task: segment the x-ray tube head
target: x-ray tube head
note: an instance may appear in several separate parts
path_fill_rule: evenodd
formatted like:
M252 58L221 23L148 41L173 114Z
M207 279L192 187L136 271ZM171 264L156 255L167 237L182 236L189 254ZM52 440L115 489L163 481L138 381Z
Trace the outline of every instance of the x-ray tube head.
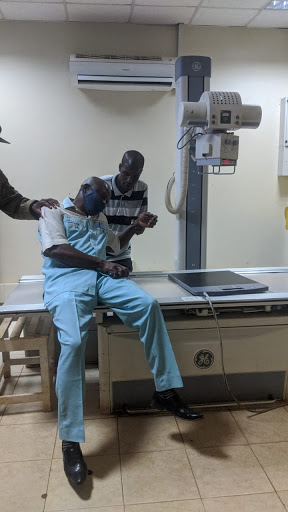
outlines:
M262 116L262 110L260 106L256 105L248 105L244 104L243 106L242 104L242 128L249 129L254 129L258 128L261 122Z
M260 106L252 105L243 105L241 99L240 94L236 92L223 92L205 91L201 96L199 102L184 102L180 105L179 112L179 125L185 127L205 127L205 131L218 131L237 130L241 128L257 128L261 121L262 111Z
M261 107L256 105L243 105L240 94L236 92L223 92L205 91L201 96L198 102L184 102L180 105L179 112L179 125L186 128L194 128L190 135L196 140L195 158L197 166L203 166L212 165L213 167L230 166L236 167L238 155L239 139L234 133L237 129L244 128L256 129L260 125L262 114Z
M198 102L181 102L179 109L179 122L180 126L186 127L195 126L207 126L207 108L205 102Z

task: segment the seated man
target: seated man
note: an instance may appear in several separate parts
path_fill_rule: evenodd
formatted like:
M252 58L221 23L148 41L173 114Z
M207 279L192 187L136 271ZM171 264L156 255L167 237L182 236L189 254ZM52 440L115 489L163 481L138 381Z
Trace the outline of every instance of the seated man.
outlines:
M99 302L111 308L126 325L138 330L140 339L143 343L146 358L154 378L156 389L153 399L153 406L162 410L167 409L180 418L190 420L203 418L202 416L184 405L173 388L182 387L182 382L160 308L156 300L127 278L129 273L128 269L118 264L105 261L106 246L113 250L117 251L130 240L139 226L145 228L154 227L158 218L150 213L144 213L118 237L108 227L106 217L101 213L110 197L110 187L101 179L93 177L84 181L75 199L66 198L58 209L42 208L42 217L39 222L39 229L44 259L43 273L45 277L44 286L44 301L53 318L61 346L61 352L58 365L56 387L58 406L59 435L62 442L65 474L71 483L79 484L85 481L87 468L79 444L84 441L83 408L83 398L85 394L85 346L93 310Z

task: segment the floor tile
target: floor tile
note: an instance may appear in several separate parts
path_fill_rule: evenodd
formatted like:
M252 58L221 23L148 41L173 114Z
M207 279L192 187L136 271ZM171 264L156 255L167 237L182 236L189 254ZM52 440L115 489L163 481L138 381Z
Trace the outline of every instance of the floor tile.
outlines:
M56 436L57 424L53 423L25 425L2 425L1 421L0 428L0 462L25 461L48 459L52 457Z
M17 384L19 377L17 376L1 380L1 384L0 389L1 395L13 394L15 388Z
M204 499L203 501L206 512L277 512L284 512L284 508L280 500L275 493L267 493L263 494L259 494L239 496L216 498Z
M200 499L196 499L194 500L176 501L157 503L144 504L134 505L126 505L125 512L205 512L203 505Z
M21 373L23 369L23 365L14 365L12 366L11 367L11 376L19 376Z
M9 378L5 380L4 387L1 391L1 394L21 394L32 393L41 391L41 378L39 374L27 375L23 375L23 373L17 377ZM31 423L32 418L30 417L29 413L33 411L36 403L36 410L42 410L42 402L33 402L29 403L8 405L3 412L6 415L5 420L3 413L1 424L14 424ZM42 421L41 416L45 422L49 417L49 413L42 413L38 418L35 415L35 422ZM21 414L28 411L27 415ZM48 416L44 415L48 414ZM50 418L51 420L51 413Z
M14 394L20 394L37 392L41 391L41 378L40 374L36 373L32 373L27 374L21 373L17 382L14 392Z
M273 411L267 412L258 415L254 415L251 413L244 410L234 411L232 413L241 430L249 443L260 443L284 441L288 441L288 413L284 408L280 408Z
M83 485L76 487L71 486L64 473L62 460L58 459L53 459L49 481L45 511L62 511L84 509L82 508L102 507L118 505L123 505L120 471L120 467L119 456L113 455L107 455L103 456L86 458L88 469L93 471L93 475L88 475L86 480Z
M119 452L117 424L117 418L111 418L107 419L84 420L86 442L80 445L84 456L95 456L109 454L118 454ZM56 443L55 450L52 458L62 458L62 443L58 437Z
M283 503L286 509L288 510L288 491L279 491L278 494L279 497Z
M187 447L211 447L233 445L248 444L229 411L213 412L207 411L209 412L205 412L205 417L203 421L191 422L182 421L177 419L178 425Z
M69 509L70 510L64 509L66 510L60 512L124 512L124 506L111 506L113 507L107 506L109 507L85 508Z
M203 448L200 450L189 450L188 454L197 484L202 498L238 495L269 492L274 491L268 479L249 446L225 446L227 447Z
M46 492L50 468L50 461L32 461L24 462L0 463L0 485L1 507L1 512L42 512L44 505L44 496Z
M132 504L156 502L199 498L199 494L196 485L185 451L186 450L180 450L126 454L121 455L124 502L127 504Z
M251 447L254 452L260 463L264 469L276 490L277 491L288 490L288 442L281 442L279 443L252 444Z
M124 506L120 505L122 506L115 505L117 506L100 507L94 508L95 507L89 508L82 508L72 509L61 511L62 512L124 512Z
M21 424L41 423L52 422L57 422L57 410L55 404L51 412L43 412L43 406L42 402L29 402L31 403L16 404L12 404L7 406L2 419L2 425Z
M119 418L118 422L120 445L120 453L129 453L155 451L179 449L183 447L183 443L179 431L177 424L174 417L138 417L130 418L125 417Z
M6 395L13 394L13 392L16 386L18 379L18 375L17 377L13 377L6 379L3 378L0 383L0 394L2 395ZM2 422L4 413L5 413L7 406L5 405L1 405L0 408L0 423Z
M22 371L22 375L38 375L36 374L40 375L40 365L39 365L32 367L28 367L25 365L24 364Z

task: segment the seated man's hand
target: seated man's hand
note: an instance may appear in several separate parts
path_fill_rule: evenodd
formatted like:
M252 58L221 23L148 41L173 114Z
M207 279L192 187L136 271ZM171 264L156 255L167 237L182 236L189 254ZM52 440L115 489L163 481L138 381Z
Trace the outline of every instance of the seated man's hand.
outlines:
M140 214L140 215L135 221L133 225L134 225L136 234L140 234L141 233L137 233L136 229L139 227L146 228L153 228L156 224L158 220L158 216L155 215L149 212L147 212Z
M121 278L128 277L129 273L129 272L128 268L121 265L103 260L102 264L98 266L100 272L113 278L113 279L117 279Z
M41 208L43 207L47 207L51 209L56 207L59 206L59 202L56 200L52 198L47 198L49 199L41 199L40 201L36 202L32 205L32 209L33 211L36 216L41 217Z

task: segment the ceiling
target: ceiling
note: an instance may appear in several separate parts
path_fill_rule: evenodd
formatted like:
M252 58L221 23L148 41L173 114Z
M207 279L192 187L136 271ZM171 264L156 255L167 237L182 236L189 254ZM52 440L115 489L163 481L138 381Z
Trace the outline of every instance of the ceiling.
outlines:
M195 26L212 26L278 28L288 28L288 10L270 10L265 9L271 0L16 0L0 0L0 20L14 20L60 22L81 22L149 24L161 24L170 25L183 24Z

